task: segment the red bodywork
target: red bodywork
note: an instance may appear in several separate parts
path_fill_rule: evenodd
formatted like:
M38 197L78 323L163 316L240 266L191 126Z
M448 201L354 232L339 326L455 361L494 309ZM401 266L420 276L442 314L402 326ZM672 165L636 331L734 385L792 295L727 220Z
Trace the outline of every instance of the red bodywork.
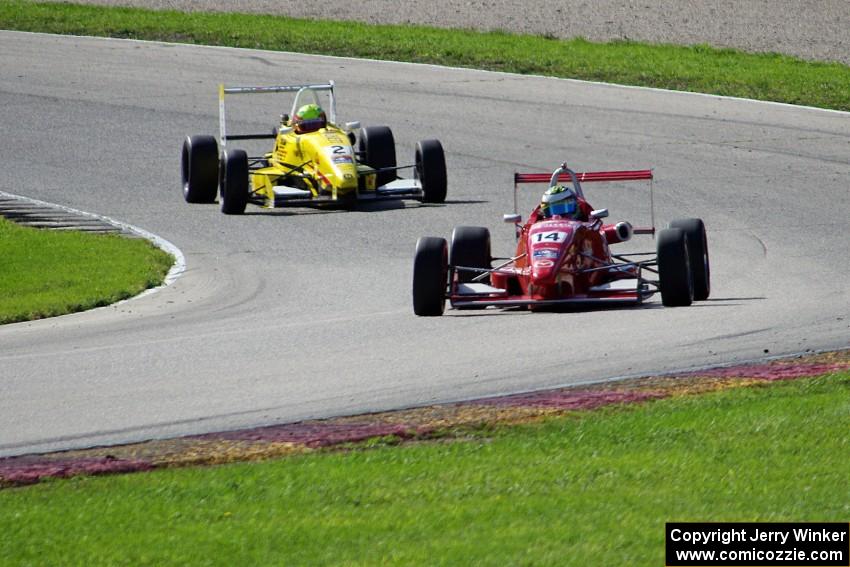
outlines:
M568 304L620 303L637 304L656 291L641 277L641 271L651 263L630 260L612 255L608 246L630 238L632 233L653 234L654 228L632 228L605 223L591 214L591 206L583 199L580 182L652 180L652 170L628 171L549 174L545 173L515 174L515 185L522 183L573 182L579 199L579 220L563 217L539 218L539 205L524 224L517 224L517 247L514 257L496 264L489 273L480 270L475 282L460 283L459 270L454 265L450 283L449 298L453 307L489 306L527 306L532 308Z

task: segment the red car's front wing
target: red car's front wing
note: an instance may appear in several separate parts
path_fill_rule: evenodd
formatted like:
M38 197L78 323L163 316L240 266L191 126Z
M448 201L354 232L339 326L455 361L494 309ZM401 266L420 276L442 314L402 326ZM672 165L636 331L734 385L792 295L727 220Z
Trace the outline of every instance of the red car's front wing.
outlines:
M540 299L527 294L511 295L506 290L479 283L473 284L452 282L449 297L452 307L480 307L493 306L502 307L539 306L598 305L602 304L621 305L637 305L656 292L643 279L623 279L591 289L589 294L577 294L551 299Z

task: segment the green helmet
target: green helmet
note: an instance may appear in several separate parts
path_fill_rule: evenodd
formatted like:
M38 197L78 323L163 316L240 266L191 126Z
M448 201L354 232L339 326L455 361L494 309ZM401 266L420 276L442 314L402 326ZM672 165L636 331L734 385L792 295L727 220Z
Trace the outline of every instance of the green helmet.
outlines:
M298 109L292 121L294 128L297 133L305 133L315 131L326 126L327 122L325 113L319 105L312 103L303 106Z
M544 218L548 218L554 215L562 215L574 217L577 212L578 206L576 197L573 190L563 185L557 185L549 188L543 195L540 206L540 213Z

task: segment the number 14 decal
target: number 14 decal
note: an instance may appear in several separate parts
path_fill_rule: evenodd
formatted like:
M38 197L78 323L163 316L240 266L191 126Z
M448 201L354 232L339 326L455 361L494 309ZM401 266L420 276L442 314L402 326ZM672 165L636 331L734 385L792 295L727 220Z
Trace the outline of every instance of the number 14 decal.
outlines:
M555 231L551 232L540 232L533 235L533 241L537 243L546 242L558 243L565 241L568 235L566 232Z

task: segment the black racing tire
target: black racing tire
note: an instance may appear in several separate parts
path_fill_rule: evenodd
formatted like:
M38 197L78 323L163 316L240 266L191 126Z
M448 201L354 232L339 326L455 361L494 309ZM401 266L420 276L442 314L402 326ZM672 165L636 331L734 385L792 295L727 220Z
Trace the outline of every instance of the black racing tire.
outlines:
M249 170L247 153L240 149L226 149L222 154L220 168L221 173L220 184L221 195L220 197L221 211L225 214L231 215L244 213L249 198Z
M447 181L445 157L441 143L436 138L417 142L415 153L415 164L417 176L422 183L423 191L422 201L426 203L442 203L446 200L447 188Z
M454 267L459 266L475 268L491 268L491 239L489 230L485 227L459 226L454 229L452 235L449 256L449 264ZM458 283L466 283L477 277L481 273L468 271L457 271L457 279ZM490 280L489 274L478 282L489 284Z
M414 313L419 316L440 316L444 314L448 272L448 246L445 239L434 237L422 237L417 242L414 261L412 294Z
M394 139L391 129L385 126L364 127L360 132L359 143L360 161L365 164L375 169L393 168L397 165ZM377 173L376 186L381 186L397 179L396 170Z
M686 235L688 243L688 254L694 289L694 300L699 301L706 300L710 293L710 266L706 232L704 223L700 218L676 219L670 223L669 227L682 229Z
M215 137L205 135L187 136L183 144L182 150L181 169L182 190L185 201L191 203L211 203L215 201L218 185L218 147Z
M659 231L657 242L657 260L659 276L659 284L663 306L687 306L692 303L694 295L693 281L688 258L688 245L686 233L681 228L669 228Z

